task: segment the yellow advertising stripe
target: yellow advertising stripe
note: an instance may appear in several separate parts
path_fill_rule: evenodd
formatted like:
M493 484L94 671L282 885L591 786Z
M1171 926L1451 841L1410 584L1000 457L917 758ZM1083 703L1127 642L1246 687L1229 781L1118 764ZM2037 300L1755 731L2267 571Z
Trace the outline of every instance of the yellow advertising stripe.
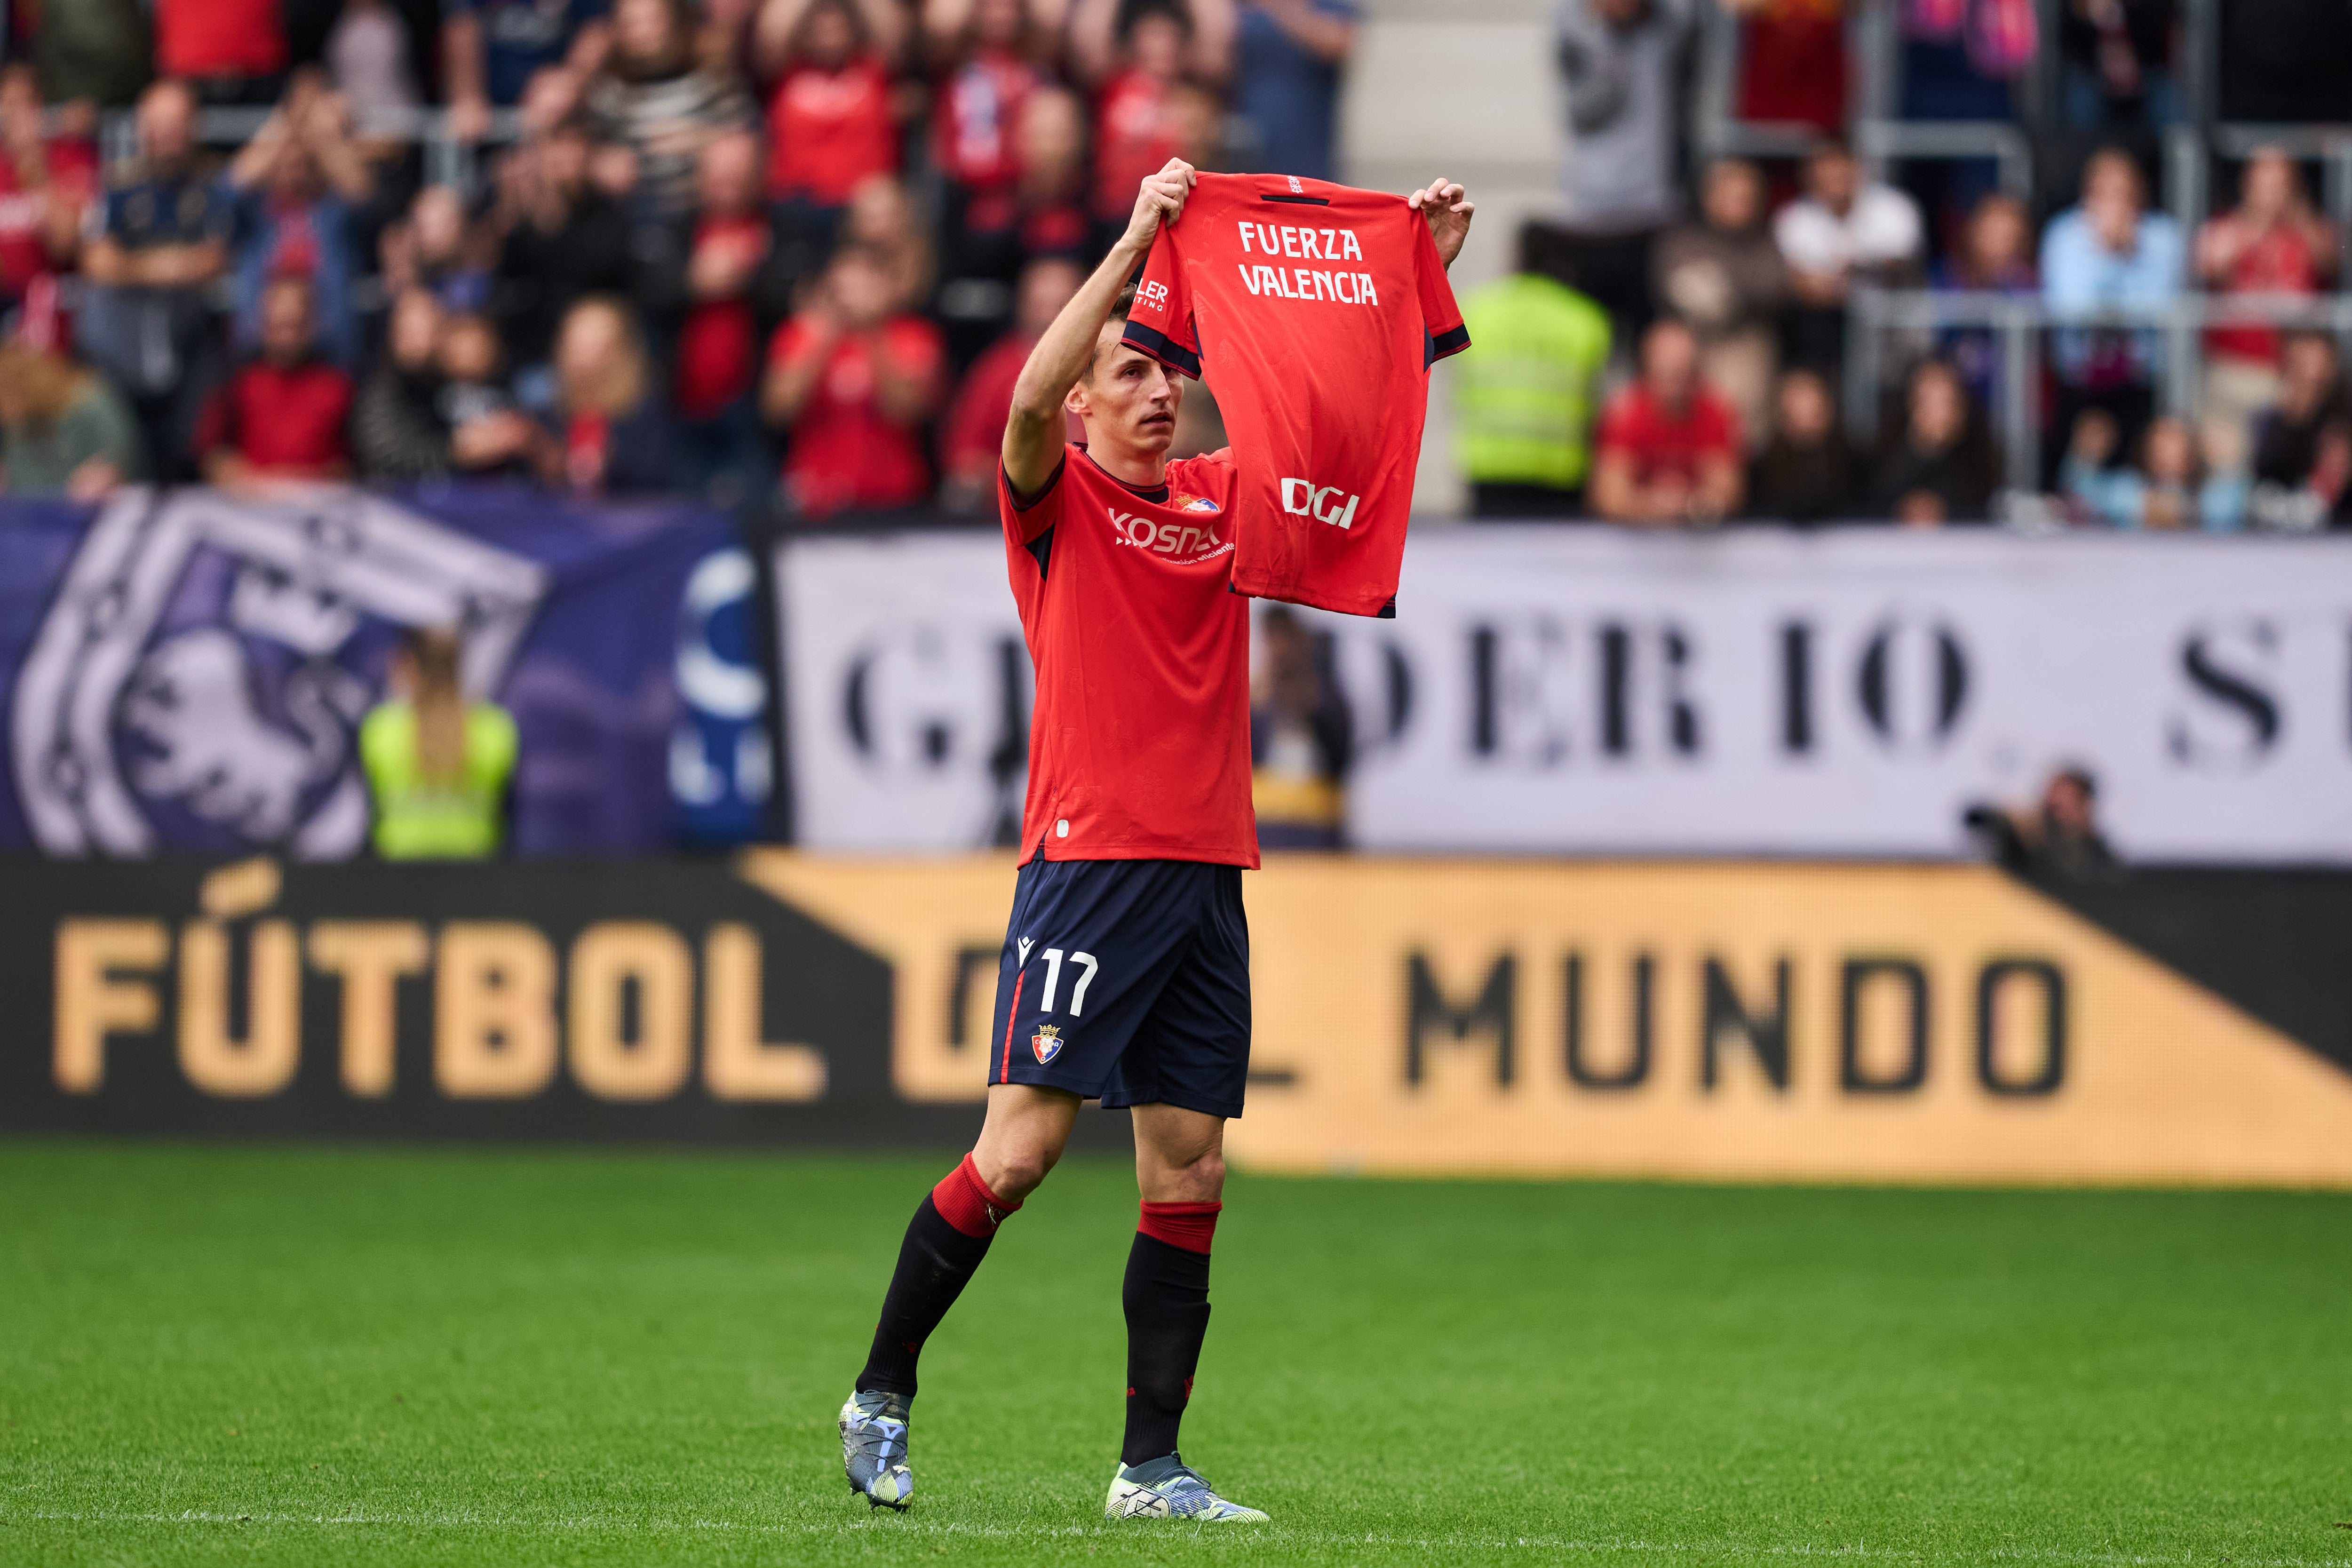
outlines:
M1279 857L1247 881L1256 1019L1249 1114L1228 1133L1234 1157L1263 1170L1922 1182L2352 1184L2352 1079L2241 1011L1997 872L1979 867L1351 860ZM938 862L822 859L775 851L749 858L747 875L891 962L895 969L894 1077L901 1093L921 1100L974 1099L982 1091L996 958L1013 887L1009 856Z

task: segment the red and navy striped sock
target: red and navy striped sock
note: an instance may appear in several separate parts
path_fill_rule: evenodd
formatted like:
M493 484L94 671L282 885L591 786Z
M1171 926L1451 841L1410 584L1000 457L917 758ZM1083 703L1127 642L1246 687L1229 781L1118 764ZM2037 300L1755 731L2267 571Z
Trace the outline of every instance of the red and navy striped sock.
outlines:
M912 1398L917 1391L917 1363L920 1348L953 1304L984 1257L999 1223L1022 1205L996 1196L981 1179L970 1154L919 1205L907 1230L866 1363L856 1385L857 1391L882 1390Z
M1129 1466L1176 1452L1180 1424L1190 1395L1210 1313L1207 1297L1211 1244L1221 1203L1165 1204L1144 1202L1121 1293L1129 1332L1128 1394L1121 1463Z

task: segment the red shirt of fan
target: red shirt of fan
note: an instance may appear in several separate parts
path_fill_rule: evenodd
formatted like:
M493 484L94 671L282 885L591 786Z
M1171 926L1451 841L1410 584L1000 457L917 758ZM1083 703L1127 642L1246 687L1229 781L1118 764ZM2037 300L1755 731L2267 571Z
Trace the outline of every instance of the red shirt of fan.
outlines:
M1131 215L1142 180L1155 174L1181 151L1178 122L1169 104L1170 85L1131 67L1112 79L1102 89L1097 110L1095 213L1107 221Z
M1365 616L1392 616L1426 409L1429 365L1470 343L1423 217L1397 196L1287 176L1202 174L1178 223L1161 227L1143 272L1123 341L1187 375L1210 374L1240 468L1233 581L1237 592Z
M751 389L759 359L758 322L749 293L696 301L689 307L680 326L676 353L675 404L680 416L696 421L713 417ZM763 259L769 247L770 228L760 217L705 217L697 224L693 245L695 254L709 248L730 248Z
M875 354L883 353L901 374L919 376L937 386L946 357L940 330L920 317L902 316L884 323L870 338L845 334L835 340L807 405L792 427L782 480L797 511L819 517L848 509L908 506L927 499L931 484L919 430L889 420L881 410ZM777 330L769 353L772 368L814 351L813 328L797 316Z
M0 154L0 298L14 301L36 276L54 269L44 236L52 192L79 211L95 196L100 182L95 145L81 141L54 140L44 146L47 191L26 188L14 158Z
M934 115L936 163L948 176L968 190L990 190L1013 184L1020 172L1016 132L1022 111L1040 79L1034 67L1009 52L994 51L975 56L943 81L939 111Z
M156 59L163 76L197 79L237 75L265 77L285 69L289 58L280 0L156 0L153 21Z
M1595 447L1602 454L1620 453L1633 459L1637 482L1646 486L1669 476L1693 487L1698 482L1701 460L1712 457L1738 461L1743 448L1738 413L1726 402L1703 387L1696 389L1688 405L1678 416L1661 405L1643 384L1636 383L1619 393L1606 406L1600 423Z
M205 402L198 425L197 449L203 453L230 449L260 472L313 472L349 460L344 431L353 398L352 383L340 369L313 359L289 368L257 360L240 370Z
M1164 485L1146 490L1119 481L1073 444L1042 493L1025 501L1014 495L1000 467L998 490L1011 582L1036 677L1024 819L1024 859L1178 859L1255 868L1260 863L1250 786L1248 601L1227 588L1236 475L1228 451L1169 463Z
M837 72L804 67L787 72L771 100L770 195L778 200L802 196L822 206L845 206L857 185L871 175L895 174L898 163L898 136L889 112L889 78L878 60L869 58L852 61Z

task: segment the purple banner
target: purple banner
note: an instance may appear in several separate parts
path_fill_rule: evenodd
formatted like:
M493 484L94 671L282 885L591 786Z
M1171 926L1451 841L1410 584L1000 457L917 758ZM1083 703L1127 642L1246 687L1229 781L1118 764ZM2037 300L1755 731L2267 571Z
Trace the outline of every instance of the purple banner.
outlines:
M439 487L393 498L341 489L255 500L206 490L130 491L102 508L0 504L0 692L9 763L0 780L0 845L66 857L276 850L303 859L343 859L364 848L369 810L352 745L360 719L383 694L388 654L410 626L457 626L465 632L467 684L512 711L522 739L513 801L513 845L526 855L654 852L692 837L713 793L703 714L680 686L713 657L688 585L740 552L727 521L690 506L573 507L521 489ZM761 726L764 713L730 728L722 744L749 752L739 731ZM674 775L696 782L681 799Z

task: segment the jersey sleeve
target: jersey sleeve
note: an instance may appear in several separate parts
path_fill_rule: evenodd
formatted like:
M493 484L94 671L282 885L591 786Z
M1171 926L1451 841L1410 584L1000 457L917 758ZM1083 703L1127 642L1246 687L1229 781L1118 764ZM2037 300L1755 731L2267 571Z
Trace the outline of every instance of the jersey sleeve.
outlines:
M1418 297L1425 331L1425 366L1470 347L1470 340L1444 266L1437 254L1425 219L1419 213L1408 212L1413 230Z
M1066 445L1063 455L1040 491L1026 498L1016 493L1000 458L998 468L998 495L1001 521L1010 542L1039 554L1040 569L1044 568L1044 557L1038 544L1049 535L1059 521L1070 452Z
M1173 230L1163 223L1149 254L1121 342L1183 374L1198 380L1202 371L1190 298Z

